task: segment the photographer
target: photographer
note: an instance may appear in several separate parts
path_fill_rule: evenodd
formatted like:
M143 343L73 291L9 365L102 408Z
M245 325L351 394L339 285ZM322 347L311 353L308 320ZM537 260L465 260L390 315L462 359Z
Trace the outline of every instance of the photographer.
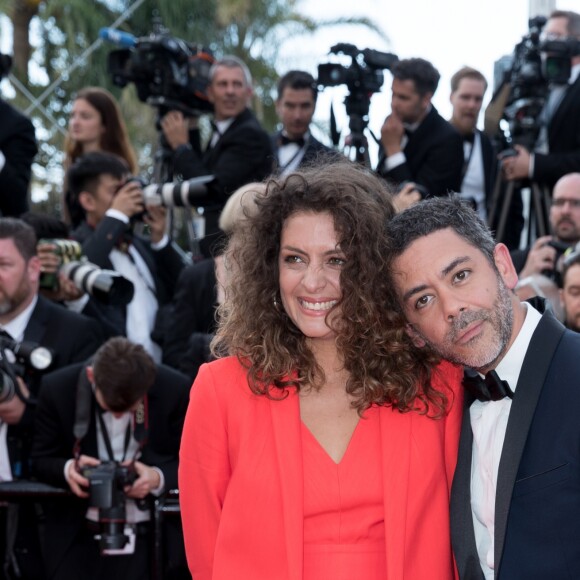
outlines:
M125 162L113 154L94 152L80 157L67 172L67 179L72 197L77 200L86 217L77 229L72 232L72 237L81 243L83 252L89 261L102 268L116 271L132 282L135 290L133 299L128 305L114 308L115 325L123 329L129 339L144 346L157 362L161 360L160 346L151 337L160 307L171 300L177 278L184 264L180 255L173 246L166 234L166 211L164 207L144 205L142 187L138 181L130 180ZM137 219L141 220L150 228L150 240L133 234L131 223Z
M174 174L181 176L184 180L204 175L213 174L217 180L208 195L200 199L199 205L204 207L205 231L206 242L201 247L208 258L208 247L219 233L218 221L221 210L230 195L241 186L251 182L263 180L272 170L272 151L269 137L248 106L252 93L252 79L247 65L236 57L228 56L213 64L210 70L210 82L207 90L208 96L214 107L213 132L206 149L202 154L199 131L196 118L187 119L180 111L174 110L167 112L160 122L163 134L173 153L172 161Z
M460 190L464 159L462 138L456 130L440 116L431 101L438 85L440 75L430 62L419 58L398 61L392 68L393 79L392 86L392 112L386 119L381 129L381 141L382 147L377 168L379 175L395 183L414 182L426 188L429 194L435 196L443 196Z
M502 170L506 180L513 181L528 178L539 184L552 189L559 178L568 173L580 171L580 55L571 56L571 74L566 84L550 86L544 109L540 117L541 126L539 135L533 152L520 145L515 146L518 155L504 159L502 163ZM544 40L558 40L575 39L580 42L580 14L570 11L553 11L543 30L542 36Z
M545 274L561 286L561 269L560 258L565 250L576 245L580 240L580 173L572 173L561 177L554 187L549 215L549 221L552 235L539 237L531 247L524 250L516 250L511 253L519 277L524 278L537 274Z
M0 215L17 217L28 209L28 193L31 176L32 163L37 152L37 147L34 127L31 120L1 98L0 99ZM11 56L0 54L0 80L9 72L11 65Z
M149 510L139 501L177 487L178 450L188 395L189 379L167 367L157 366L143 348L122 337L115 337L106 342L89 362L68 367L45 377L38 406L33 453L34 469L40 481L70 489L77 498L73 503L46 503L45 508L45 567L49 577L56 580L62 578L142 580L149 577L149 546L152 530ZM111 489L116 520L124 521L127 525L111 526L112 514L100 504ZM106 556L116 549L123 550L125 555ZM112 467L114 476L107 480L106 466ZM100 542L94 535L100 534Z

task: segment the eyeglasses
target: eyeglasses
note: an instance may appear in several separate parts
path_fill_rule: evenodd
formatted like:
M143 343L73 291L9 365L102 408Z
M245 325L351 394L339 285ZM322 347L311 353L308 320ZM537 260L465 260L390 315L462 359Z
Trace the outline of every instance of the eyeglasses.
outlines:
M580 207L580 199L559 198L557 199L552 200L552 205L559 208L563 207L567 203L569 204L571 208L575 209L579 209Z

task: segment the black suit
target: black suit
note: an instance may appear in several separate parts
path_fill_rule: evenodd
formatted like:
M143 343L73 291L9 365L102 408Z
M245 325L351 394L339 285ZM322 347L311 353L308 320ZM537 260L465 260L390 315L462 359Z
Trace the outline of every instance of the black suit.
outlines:
M30 120L5 101L0 98L0 150L6 158L5 164L0 173L0 213L4 216L17 217L28 210L28 190L31 177L31 166L37 151L34 128Z
M432 196L441 196L460 191L464 159L463 142L461 137L454 127L439 115L434 106L415 131L410 134L404 150L406 161L391 170L387 171L384 164L386 157L384 151L380 153L377 171L381 176L396 184L408 181L412 181L424 186Z
M257 119L249 109L245 109L232 123L219 139L214 147L208 148L202 155L199 131L191 131L190 136L191 149L177 152L173 157L173 173L185 179L211 174L215 176L217 181L206 196L200 196L198 205L205 207L204 216L206 220L206 236L217 234L219 213L230 195L243 185L252 182L261 181L272 172L272 153L269 136L260 125Z
M559 178L568 173L575 172L580 172L580 75L575 82L568 88L562 100L555 111L548 125L548 136L549 154L536 153L535 157L533 177L535 181L552 189Z
M85 372L85 364L77 364L46 376L44 380L36 418L36 429L33 451L34 470L40 481L68 489L64 474L65 462L73 457L76 391L79 374ZM139 460L147 465L158 467L164 473L166 490L176 488L179 443L186 409L190 382L187 378L172 369L159 365L155 382L148 394L148 410L149 428L148 437ZM86 530L85 514L88 501L75 497L67 503L59 502L46 505L45 546L45 564L49 577L57 571L76 535ZM94 398L89 429L81 444L81 453L93 457L98 457Z
M155 291L157 300L160 306L169 303L172 298L178 276L184 265L182 258L171 243L159 250L153 250L149 242L136 236L130 235L131 243L143 259L149 270L155 283ZM124 237L129 234L129 226L122 221L113 217L105 216L94 230L85 221L72 233L72 237L82 244L83 253L89 261L104 269L114 269L109 256L111 252ZM100 308L108 317L121 334L125 334L126 328L126 307L105 306L95 303L94 308Z
M304 154L301 159L298 165L298 168L306 167L315 164L320 157L339 155L336 151L328 147L319 141L312 135L310 134L305 144ZM274 171L277 173L285 168L279 168L279 153L281 133L279 132L271 136L271 143L274 156Z
M215 269L215 263L213 259L207 259L183 269L178 280L174 301L169 315L168 330L163 350L163 362L185 373L193 380L201 363L206 362L203 351L200 356L198 346L205 346L199 342L200 334L209 335L215 332L216 322L217 295Z
M577 360L580 349L580 335L566 330L551 314L545 313L537 327L527 350L511 407L499 466L495 504L495 533L494 544L495 578L501 580L580 579L580 423L577 416L580 405L580 365ZM477 554L470 501L471 454L473 441L468 402L463 422L458 461L451 496L451 520L453 547L461 580L483 579L483 575Z

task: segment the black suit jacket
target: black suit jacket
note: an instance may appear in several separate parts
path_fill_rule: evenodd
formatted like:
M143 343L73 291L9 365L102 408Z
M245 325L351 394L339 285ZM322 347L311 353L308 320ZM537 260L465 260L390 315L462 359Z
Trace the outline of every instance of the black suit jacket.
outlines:
M6 159L5 164L0 173L0 211L2 215L7 216L17 217L28 210L28 192L31 175L31 166L37 151L34 128L30 120L5 101L0 98L0 148Z
M464 160L463 142L459 133L432 107L430 111L420 125L410 136L404 151L406 162L389 171L385 169L384 162L386 158L384 151L380 153L377 171L381 176L397 184L407 181L412 181L425 186L432 196L441 196L460 191L462 178L462 171Z
M184 263L180 255L171 242L160 250L153 250L149 242L137 236L131 235L131 242L145 262L155 282L156 297L160 306L169 303L173 296L177 280ZM129 227L120 220L106 215L94 230L85 221L72 233L72 237L82 244L83 253L89 261L104 269L114 269L109 254L129 231ZM99 308L109 317L113 325L125 333L126 323L126 307L103 306L94 302L94 307Z
M549 154L536 153L533 176L535 181L552 189L559 178L568 173L580 171L580 75L574 83L567 89L566 93L549 123L548 134Z
M319 158L328 156L339 155L335 150L330 148L319 141L311 134L310 134L306 143L304 154L298 166L300 168L309 166L315 164ZM273 154L274 163L273 164L275 173L279 173L279 160L278 156L280 133L279 132L271 136L271 143Z
M99 325L93 320L69 310L40 296L25 330L23 340L36 343L50 349L53 354L52 371L79 361L83 361L97 350L104 340ZM41 375L37 372L31 371L26 374L25 380L31 392L31 399L19 424L8 426L7 446L14 477L27 477L29 473L28 465L36 401L40 387Z
M244 184L261 181L272 172L272 152L269 135L263 129L254 115L249 109L245 109L232 123L220 138L214 147L207 150L202 154L199 131L192 131L189 138L193 148L173 155L173 170L175 175L180 176L185 180L204 175L213 174L216 178L216 182L211 188L207 195L200 196L198 205L205 208L204 215L206 219L206 237L218 233L218 223L219 213L230 195Z
M67 460L73 457L76 390L79 374L85 371L86 363L73 365L50 374L44 378L36 418L36 429L33 448L33 470L40 481L68 489L64 474L64 467ZM160 364L155 382L148 394L148 409L149 427L148 438L139 460L147 465L159 467L164 473L166 490L177 488L177 471L179 444L187 403L190 381L178 372ZM85 513L88 506L87 500L74 497L66 503L60 502L45 505L46 520L45 533L45 560L48 574L55 570L75 536L85 523ZM89 429L81 444L81 453L98 458L94 399Z
M527 350L512 404L499 466L495 506L495 578L501 580L543 580L550 578L561 580L580 578L580 425L577 415L580 404L580 365L578 357L580 350L580 335L566 330L550 313L545 313L537 327ZM451 522L453 546L461 580L481 580L483 576L476 549L470 501L470 485L472 438L468 401L465 412L460 443L458 462L451 495Z

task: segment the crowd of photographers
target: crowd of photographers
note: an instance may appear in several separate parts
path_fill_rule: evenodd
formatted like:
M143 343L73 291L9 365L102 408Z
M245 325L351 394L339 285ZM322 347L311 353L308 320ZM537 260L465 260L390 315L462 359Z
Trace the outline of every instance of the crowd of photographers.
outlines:
M252 201L268 176L280 176L340 154L317 140L310 130L320 82L304 71L290 71L279 80L276 107L282 130L268 136L249 107L253 84L246 64L233 56L214 62L208 73L207 97L212 106L212 132L203 148L197 117L179 107L163 110L159 122L171 184L146 186L135 177L135 158L114 98L102 89L86 89L77 95L69 127L65 187L68 208L63 220L27 212L26 189L36 148L26 118L0 100L0 344L0 482L36 479L71 492L65 500L29 501L11 503L0 510L1 574L8 578L143 578L149 575L151 560L148 544L152 541L151 500L176 487L178 448L189 386L201 363L208 359L217 308L227 283L227 271L219 255L227 236L248 211L259 211ZM540 58L540 41L561 41L570 66L563 78L542 81L544 96L534 129L536 139L516 140L519 127L513 126L513 141L498 144L476 127L488 83L480 72L467 66L456 72L451 83L452 119L444 120L431 103L440 79L435 66L421 58L399 60L393 55L361 51L371 69L355 64L335 70L354 96L360 70L372 70L366 81L377 81L381 67L392 70L392 110L382 125L377 173L391 184L399 212L425 198L457 192L491 225L507 219L506 239L521 275L520 291L555 299L569 327L580 331L580 256L573 251L580 242L580 14L557 11L546 21L541 37L524 39L525 59ZM520 188L531 185L548 188L550 234L539 237L523 250L518 247L523 220ZM190 257L169 238L168 214L174 206L198 207L199 256ZM177 525L165 524L163 578L188 577ZM515 64L507 81L518 90L518 103L537 97L537 79L527 82ZM359 108L348 102L357 124L367 104L359 93ZM516 193L502 198L511 183L517 184ZM339 45L342 52L352 52L352 45ZM327 84L336 84L336 77L329 73ZM560 45L549 44L557 57Z

